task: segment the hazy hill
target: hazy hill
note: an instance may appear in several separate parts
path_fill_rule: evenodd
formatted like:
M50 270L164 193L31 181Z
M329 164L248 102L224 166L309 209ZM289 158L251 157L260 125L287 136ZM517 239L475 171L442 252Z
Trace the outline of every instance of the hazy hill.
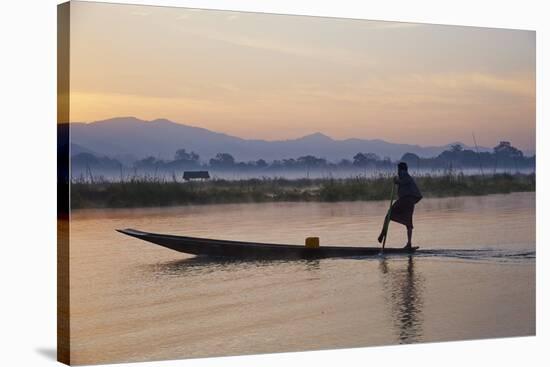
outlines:
M72 143L71 144L71 148L70 146L72 156L77 155L83 153L89 153L97 156L101 156L101 154L99 154L78 144Z
M329 162L346 158L350 159L358 152L373 152L382 157L388 156L395 160L400 158L406 152L414 153L422 157L434 157L449 147L449 145L424 147L419 145L397 144L377 139L353 139L337 140L320 133L316 133L295 139L274 141L244 139L196 127L180 124L164 119L146 121L131 117L120 117L91 123L72 123L71 130L73 148L79 152L91 152L116 158L124 162L151 156L166 159L172 159L176 150L181 148L199 153L202 160L206 160L221 152L231 153L238 161L256 160L262 158L269 161L276 159L291 158L309 154L326 158ZM491 150L480 146L481 151Z

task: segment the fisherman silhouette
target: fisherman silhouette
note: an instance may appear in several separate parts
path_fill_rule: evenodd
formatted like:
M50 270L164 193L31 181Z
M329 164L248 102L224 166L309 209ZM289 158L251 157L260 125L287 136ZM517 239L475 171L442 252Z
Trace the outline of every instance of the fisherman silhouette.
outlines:
M404 248L411 248L412 246L413 218L414 206L423 198L414 180L408 173L408 165L404 162L400 162L397 167L398 169L398 174L394 179L394 184L398 185L398 200L392 205L390 213L390 220L405 225L407 230L407 243ZM379 243L382 243L386 234L384 228L378 238Z

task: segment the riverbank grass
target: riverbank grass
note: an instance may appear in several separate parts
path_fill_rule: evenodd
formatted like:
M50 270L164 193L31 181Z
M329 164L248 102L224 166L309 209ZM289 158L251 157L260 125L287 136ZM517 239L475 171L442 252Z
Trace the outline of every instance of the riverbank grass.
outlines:
M212 204L258 202L299 201L317 201L326 202L363 200L368 201L389 199L393 177L388 176L368 177L357 176L343 179L324 178L320 179L299 179L269 178L238 180L228 180L218 179L201 182L181 182L145 177L137 177L124 182L94 181L95 182L76 181L71 184L71 205L72 209L89 208L113 208L167 206L195 204ZM535 191L536 174L514 174L478 175L451 174L442 176L425 175L414 178L425 197L471 196L503 193Z

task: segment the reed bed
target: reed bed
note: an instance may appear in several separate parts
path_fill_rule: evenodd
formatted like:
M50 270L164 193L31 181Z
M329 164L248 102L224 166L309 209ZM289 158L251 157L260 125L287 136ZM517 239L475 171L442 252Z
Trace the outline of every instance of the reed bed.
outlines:
M72 209L89 208L113 208L166 206L200 204L294 201L315 201L328 202L361 200L366 201L389 199L393 177L388 174L381 174L375 177L358 176L339 179L329 177L316 179L257 178L241 180L214 179L202 182L179 182L175 179L170 180L148 176L134 177L125 181L113 182L97 178L92 182L80 178L71 182L71 205ZM535 191L536 183L535 174L465 175L461 173L451 173L443 175L422 175L414 178L425 197L467 196Z

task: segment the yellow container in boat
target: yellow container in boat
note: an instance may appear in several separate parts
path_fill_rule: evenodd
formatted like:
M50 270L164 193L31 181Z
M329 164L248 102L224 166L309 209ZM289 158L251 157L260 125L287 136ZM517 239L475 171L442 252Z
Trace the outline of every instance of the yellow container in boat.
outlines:
M318 248L320 245L319 237L307 237L305 240L305 244L306 248Z

